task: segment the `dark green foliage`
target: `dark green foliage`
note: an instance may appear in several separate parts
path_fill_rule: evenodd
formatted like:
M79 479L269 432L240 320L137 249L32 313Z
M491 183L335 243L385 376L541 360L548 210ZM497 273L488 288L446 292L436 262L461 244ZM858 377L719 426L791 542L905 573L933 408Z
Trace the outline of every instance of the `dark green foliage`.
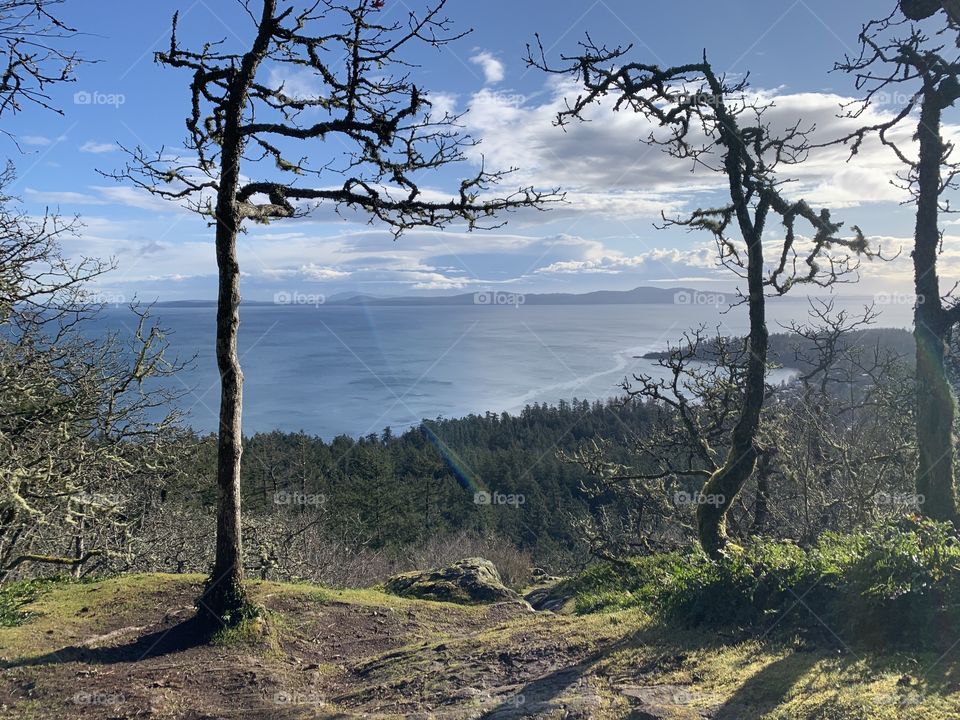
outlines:
M911 517L848 535L825 533L813 548L804 549L790 542L758 540L742 549L733 549L721 562L712 562L700 551L669 553L634 559L626 563L600 565L556 587L555 594L573 595L578 613L640 606L671 623L710 628L749 628L754 631L806 631L843 645L880 645L896 643L937 647L960 628L960 542L952 525Z
M609 438L626 460L629 442L626 434L647 428L654 411L641 403L617 404L574 400L553 406L533 404L516 415L490 413L451 420L430 420L401 434L386 433L355 439L342 435L329 442L301 433L292 434L277 432L256 434L245 441L242 477L243 503L247 516L268 518L283 513L312 513L319 508L326 511L321 529L330 535L375 549L394 549L440 536L464 532L505 538L518 548L532 552L537 563L552 568L580 567L587 557L585 544L576 522L589 514L589 502L580 487L589 478L581 466L562 461L557 451L573 449L586 440ZM475 505L474 491L480 489L525 496L524 504L516 506ZM213 471L214 453L201 449L192 472L201 477ZM208 506L214 498L187 489L175 495L201 507ZM305 504L275 502L278 493L309 499Z
M827 536L820 544L825 558L820 561L824 569L832 568L834 593L832 610L834 614L846 620L848 629L855 635L878 643L903 641L937 645L955 635L960 625L960 542L952 525L929 520L905 519L898 524L882 526L848 539L833 535Z
M915 350L914 339L910 331L898 328L869 328L852 330L845 337L840 347L855 347L871 348L875 347L903 358L912 360ZM772 333L769 338L769 358L772 363L807 373L814 369L811 359L816 357L815 344L792 333ZM698 349L698 357L705 361L713 361L719 352L717 340L711 340L702 344ZM743 338L724 338L729 344L728 350L735 353L742 351ZM647 352L643 357L649 359L665 359L669 357L669 350Z
M663 553L644 557L633 558L620 562L611 562L594 565L576 577L562 581L553 589L552 596L560 598L568 596L574 598L576 612L583 613L639 607L650 609L656 607L663 592L661 583L677 574L686 561L682 553Z
M46 590L58 584L70 581L68 577L56 576L51 577L35 579L0 585L0 627L11 627L21 625L30 620L31 614L23 610L24 606L32 602Z

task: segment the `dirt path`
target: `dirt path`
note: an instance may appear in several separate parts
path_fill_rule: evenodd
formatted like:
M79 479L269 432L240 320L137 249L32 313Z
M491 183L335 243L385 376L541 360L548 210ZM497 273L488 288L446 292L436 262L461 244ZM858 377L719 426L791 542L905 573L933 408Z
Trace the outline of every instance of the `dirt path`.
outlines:
M201 587L194 581L167 581L162 592L143 592L135 602L116 603L115 581L56 590L81 594L82 608L71 610L77 600L54 597L38 604L36 616L0 647L5 667L0 685L0 716L14 718L247 718L348 718L352 717L465 718L556 717L598 717L604 703L589 669L613 643L622 642L623 630L586 636L570 619L532 611L518 602L476 608L407 600L371 593L329 593L263 584L257 587L258 600L271 612L264 635L232 640L221 646L196 646L190 630L191 602ZM56 623L59 614L71 613L69 623Z
M407 718L470 720L482 718L740 720L750 718L829 718L839 720L960 717L960 701L951 665L941 662L937 687L905 684L902 666L867 665L863 657L837 658L835 650L795 649L653 627L641 614L629 612L576 617L534 612L520 602L477 607L401 599L372 591L333 592L305 586L259 583L252 586L256 600L269 610L267 623L213 644L198 645L189 620L202 578L151 575L56 587L25 608L33 615L24 625L0 629L0 718L44 720L79 718L118 720L152 718L185 720ZM914 698L936 712L919 715Z

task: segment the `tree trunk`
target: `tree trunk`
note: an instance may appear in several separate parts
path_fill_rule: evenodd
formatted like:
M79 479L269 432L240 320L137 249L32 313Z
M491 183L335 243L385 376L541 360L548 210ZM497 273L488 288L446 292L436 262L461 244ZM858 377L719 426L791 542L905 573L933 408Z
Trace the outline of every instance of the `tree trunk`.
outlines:
M732 433L730 448L723 466L713 473L704 486L697 509L698 534L702 548L711 558L718 559L727 543L726 516L736 497L754 470L757 458L755 440L766 389L766 370L768 346L768 333L765 320L765 302L763 280L762 224L758 223L751 236L748 246L748 275L750 332L747 341L748 358L743 403L738 420Z
M770 452L763 452L758 459L756 474L757 485L754 509L754 516L750 531L751 535L759 535L763 533L769 516L769 484L772 460Z
M240 273L236 250L237 220L234 199L238 179L237 166L238 153L225 142L223 171L217 205L216 249L219 277L216 329L216 355L221 381L221 392L217 452L217 473L218 495L216 549L214 567L202 600L203 609L228 624L238 618L247 603L243 583L240 486L240 475L242 448L242 389L243 377L237 350L240 296L239 289Z
M216 227L216 252L218 268L218 289L216 353L221 380L221 397L218 436L217 476L218 492L217 535L214 567L201 600L201 609L227 625L236 623L253 610L243 586L243 554L241 528L241 494L240 477L242 446L242 393L243 377L237 349L240 297L240 272L237 254L237 237L243 216L237 198L245 138L241 130L250 86L266 51L274 25L275 0L264 0L257 38L250 52L244 55L237 72L232 76L223 111L223 129L220 159L220 174L215 211Z
M917 222L913 255L916 297L914 334L916 343L916 427L918 458L915 482L917 495L924 497L920 507L923 514L936 520L957 520L957 502L954 484L954 446L953 427L955 412L955 398L947 375L946 358L951 322L942 303L937 272L937 261L941 238L938 223L941 176L940 170L944 146L941 136L941 101L938 93L932 88L925 93L918 133L920 145Z
M74 540L74 557L78 562L72 567L71 574L74 578L81 578L82 563L80 561L85 554L84 523L82 516L79 521Z

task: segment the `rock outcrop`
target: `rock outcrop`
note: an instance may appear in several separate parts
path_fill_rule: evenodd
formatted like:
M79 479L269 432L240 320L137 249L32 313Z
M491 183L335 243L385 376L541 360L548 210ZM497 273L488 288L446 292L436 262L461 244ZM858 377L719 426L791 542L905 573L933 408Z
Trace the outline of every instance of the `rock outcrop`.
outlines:
M467 604L493 603L520 599L518 594L504 585L496 568L493 563L482 558L467 558L444 568L422 572L418 571L399 574L388 579L383 586L386 592L403 597Z

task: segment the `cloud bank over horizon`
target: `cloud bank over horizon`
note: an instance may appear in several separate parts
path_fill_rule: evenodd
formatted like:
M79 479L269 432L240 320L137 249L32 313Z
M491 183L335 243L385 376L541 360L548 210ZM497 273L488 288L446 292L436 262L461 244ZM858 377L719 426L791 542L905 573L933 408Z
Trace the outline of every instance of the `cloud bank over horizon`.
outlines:
M377 294L444 293L509 286L527 292L626 289L647 283L736 287L739 279L718 265L716 247L709 235L659 228L665 217L678 217L698 207L711 207L724 202L723 176L678 160L640 141L661 131L629 111L612 112L609 99L590 109L585 122L557 128L553 120L577 89L568 82L549 79L536 94L522 95L501 87L507 73L503 62L482 50L470 59L481 68L484 85L468 96L440 94L437 102L445 112L462 113L465 130L481 142L469 151L469 162L499 168L516 167L501 190L527 185L564 190L566 201L543 212L527 210L505 215L506 227L470 233L456 226L446 231L413 230L396 240L384 229L364 223L360 217L323 208L307 217L249 228L240 241L241 266L246 278L245 297L264 300L279 290L310 289L330 295L345 291ZM186 210L128 186L98 184L79 189L58 189L27 186L23 197L30 203L83 214L83 226L66 247L73 256L115 257L119 269L104 282L147 299L212 298L216 271L211 234L204 221ZM815 151L802 163L785 169L786 193L817 206L829 206L838 218L850 217L891 256L909 244L909 208L899 208L906 192L891 182L902 167L890 151L873 140L865 142L853 163L848 163L849 149L840 145ZM842 117L841 108L852 99L828 92L794 92L779 88L754 90L744 101L769 106L763 120L782 130L800 121L816 142L836 139L857 126L889 116L873 107L857 120ZM902 258L890 263L864 263L861 286L839 288L840 292L868 294L880 287L909 289L910 267ZM862 219L898 212L900 233ZM117 146L90 138L79 151L105 155ZM276 77L274 82L309 93L307 79ZM956 252L944 254L945 275L960 269ZM441 181L433 178L424 193L444 198ZM898 138L906 147L913 147L906 125ZM767 236L774 238L783 230L771 227Z

